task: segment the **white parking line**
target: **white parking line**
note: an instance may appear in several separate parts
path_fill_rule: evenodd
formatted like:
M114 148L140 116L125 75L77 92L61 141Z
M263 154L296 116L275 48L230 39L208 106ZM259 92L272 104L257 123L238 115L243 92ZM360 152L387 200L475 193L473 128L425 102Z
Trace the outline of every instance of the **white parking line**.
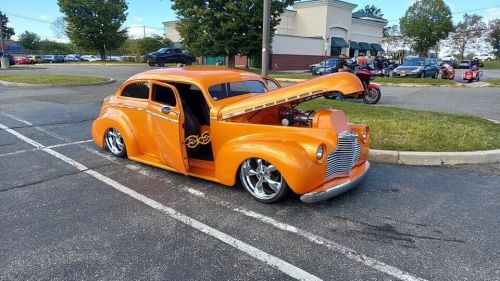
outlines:
M277 228L297 235L307 239L311 242L316 244L325 246L329 249L339 253L354 261L361 263L371 268L394 277L400 280L413 281L425 281L425 279L413 276L409 273L365 255L358 253L354 250L331 240L288 224L279 221L272 218L256 212L232 205L231 203L226 202L207 197L203 192L190 188L185 188L186 191L194 195L205 198L217 204L225 207L249 217L253 218Z
M57 145L48 146L45 148L55 148L73 145L85 143L94 141L92 140L85 140L83 141L76 141L74 142L57 144ZM0 157L23 153L28 152L36 151L42 149L40 148L36 148L34 149L30 149L20 150L12 152L1 154L0 153Z
M426 279L414 276L409 273L365 255L358 253L354 250L346 246L340 244L329 239L324 238L315 234L285 223L280 222L270 217L248 210L238 207L236 207L227 202L210 198L200 191L192 188L185 188L184 190L194 195L205 198L215 203L252 218L271 225L279 229L290 232L305 238L313 243L326 246L329 249L339 253L354 261L358 262L378 271L394 277L400 280L411 281L425 281ZM149 172L134 164L127 164L126 167L139 173L149 177L153 177ZM100 156L115 162L114 158L93 149L89 148L87 150ZM8 114L2 113L6 116L28 125L32 123Z
M22 140L42 150L79 170L93 177L123 193L145 204L166 214L176 220L192 227L199 231L219 240L269 265L298 280L321 280L320 278L305 271L287 262L220 231L179 212L147 197L107 177L96 171L89 169L82 164L50 148L46 147L39 143L9 128L0 123L0 128Z

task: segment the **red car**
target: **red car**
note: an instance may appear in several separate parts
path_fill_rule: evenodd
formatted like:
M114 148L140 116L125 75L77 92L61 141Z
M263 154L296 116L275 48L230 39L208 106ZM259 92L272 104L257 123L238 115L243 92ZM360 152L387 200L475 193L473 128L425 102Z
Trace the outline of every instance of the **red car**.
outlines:
M16 65L23 64L31 64L31 61L28 59L24 57L15 57L14 60Z

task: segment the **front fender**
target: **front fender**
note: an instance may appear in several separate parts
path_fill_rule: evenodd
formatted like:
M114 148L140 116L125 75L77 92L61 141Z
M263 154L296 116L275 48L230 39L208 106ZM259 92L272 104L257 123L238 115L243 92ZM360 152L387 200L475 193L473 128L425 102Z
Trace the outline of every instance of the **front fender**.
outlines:
M311 155L304 146L292 140L277 139L273 141L256 139L251 140L245 139L239 139L227 143L219 150L215 156L216 177L223 184L231 186L235 184L239 168L242 162L249 158L261 158L273 164L281 173L292 190L298 194L303 194L321 185L325 176L325 165L312 158Z
M127 155L132 156L141 154L136 141L136 135L134 131L130 121L126 114L125 114L119 110L108 108L93 122L92 127L92 136L94 141L99 148L104 148L104 135L107 129L111 128L115 128L119 131L123 138L126 146L127 151Z

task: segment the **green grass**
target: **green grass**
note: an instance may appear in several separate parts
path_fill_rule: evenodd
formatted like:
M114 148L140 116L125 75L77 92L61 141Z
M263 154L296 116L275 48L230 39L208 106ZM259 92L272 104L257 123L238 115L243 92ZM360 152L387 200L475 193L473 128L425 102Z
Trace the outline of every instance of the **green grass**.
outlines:
M303 109L319 109L330 108L343 110L350 122L370 125L372 134L371 141L371 148L378 149L408 151L433 151L437 152L456 151L470 151L500 149L500 125L477 117L466 116L442 113L423 111L403 109L389 107L368 105L356 102L316 99L299 105Z
M486 79L488 80L483 80L483 81L491 84L492 85L496 86L500 86L500 79Z
M57 84L61 85L68 84L84 84L108 81L108 78L96 77L81 76L65 75L30 75L8 74L0 74L0 80L11 82L19 83L38 84Z
M446 79L439 79L425 78L426 79L419 78L400 78L380 77L376 77L373 81L376 83L383 83L404 84L416 84L437 85L455 85L456 83L450 80Z
M13 65L15 66L10 66L10 68L6 69L1 69L0 67L0 71L20 70L25 70L42 69L46 69L46 67L33 66L19 65Z
M485 60L484 65L483 69L500 69L500 60L493 60L491 61L486 61Z

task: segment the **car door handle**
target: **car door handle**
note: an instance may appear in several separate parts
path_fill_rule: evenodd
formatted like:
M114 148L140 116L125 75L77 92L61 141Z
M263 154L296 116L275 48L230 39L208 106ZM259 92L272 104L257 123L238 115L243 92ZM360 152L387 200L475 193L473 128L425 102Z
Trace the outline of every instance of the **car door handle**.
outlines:
M167 114L169 114L171 112L171 108L167 106L166 106L161 109L162 113Z

